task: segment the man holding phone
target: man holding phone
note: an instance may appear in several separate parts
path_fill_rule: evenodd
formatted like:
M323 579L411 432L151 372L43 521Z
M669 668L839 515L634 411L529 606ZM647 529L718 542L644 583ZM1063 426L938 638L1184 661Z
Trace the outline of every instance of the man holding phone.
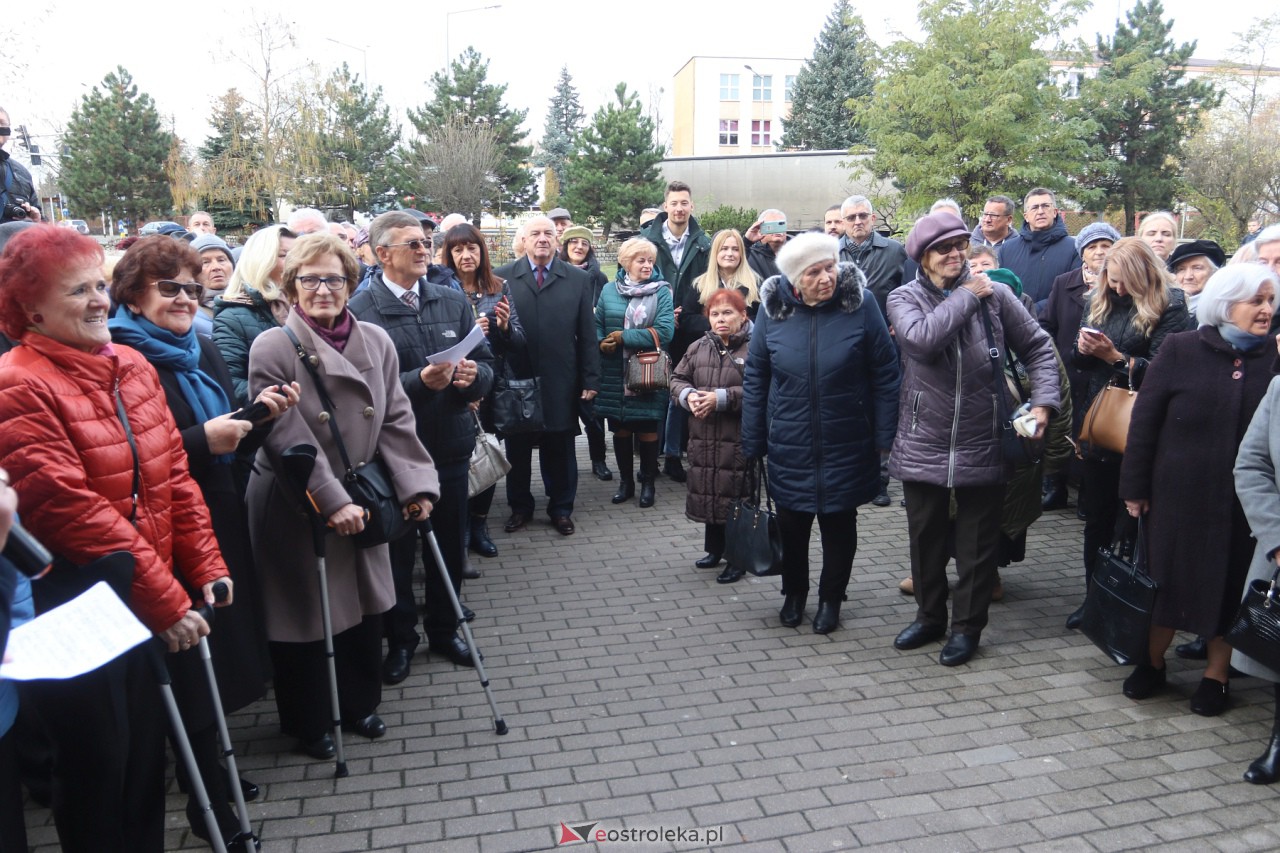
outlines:
M744 235L747 245L747 261L752 270L756 272L762 282L773 276L782 274L776 263L777 253L787 241L787 220L785 212L770 208L761 211L757 219Z

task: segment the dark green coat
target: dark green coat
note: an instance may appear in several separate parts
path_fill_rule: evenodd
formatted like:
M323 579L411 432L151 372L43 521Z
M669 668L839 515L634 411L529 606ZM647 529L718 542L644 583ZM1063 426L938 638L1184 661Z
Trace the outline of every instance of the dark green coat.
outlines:
M601 353L601 389L595 403L596 415L627 421L653 420L665 417L668 401L668 392L659 391L630 396L624 394L624 348L636 351L650 351L654 349L652 336L647 328L623 330L623 346L618 347L613 354ZM615 283L611 282L604 286L595 311L597 341L603 340L610 332L622 330L627 300L619 294ZM672 294L665 286L657 290L657 310L654 326L664 349L671 343L675 327Z
M226 301L219 297L214 300L214 314L212 338L228 368L234 385L235 399L231 401L234 407L245 406L250 396L248 387L249 353L252 344L258 335L279 325L269 304L260 292L248 287L243 296L234 301Z

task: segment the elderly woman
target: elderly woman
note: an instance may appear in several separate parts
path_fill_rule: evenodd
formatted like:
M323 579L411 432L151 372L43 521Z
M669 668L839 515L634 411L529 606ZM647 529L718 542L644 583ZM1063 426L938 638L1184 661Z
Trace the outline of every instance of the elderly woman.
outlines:
M470 303L478 325L484 330L490 348L496 359L504 360L511 353L524 353L526 337L514 308L509 287L493 273L486 241L483 234L471 224L464 223L451 228L445 235L444 260L447 267L453 271ZM496 557L499 551L489 535L487 518L496 490L496 484L468 500L468 524L465 537L470 550L485 557ZM487 428L492 428L491 405L480 404L481 419Z
M324 233L301 237L287 259L281 290L293 307L283 327L260 334L250 353L250 388L297 382L303 387L300 403L279 417L257 458L248 493L251 541L263 579L263 599L281 729L299 739L299 750L317 759L333 756L335 746L328 731L330 719L316 556L309 551L309 524L279 480L281 452L300 444L315 446L319 452L307 488L315 507L335 533L327 540L325 565L329 586L342 725L369 739L383 736L386 726L376 713L381 697L381 616L396 600L387 545L359 549L350 538L364 529L363 511L352 502L343 485L344 465L329 424L334 422L353 465L381 456L391 473L398 500L407 508L415 502L428 510L439 494L435 468L417 436L409 401L401 384L395 347L385 330L353 318L346 303L357 283L358 263L344 240ZM333 411L327 413L310 374L300 361L299 346L316 368L332 401Z
M1071 362L1089 377L1080 405L1085 412L1105 386L1114 382L1138 390L1142 384L1147 365L1170 335L1191 328L1183 292L1172 286L1164 265L1142 239L1128 238L1117 241L1109 251L1096 287L1088 294ZM1104 449L1086 446L1082 463L1079 508L1085 519L1083 558L1086 589L1100 549L1111 546L1120 502L1118 493L1122 456ZM1079 628L1083 615L1083 604L1067 618L1067 629Z
M736 289L719 289L710 298L704 309L711 327L704 337L693 343L673 374L671 390L673 400L692 415L689 442L690 465L686 517L705 524L704 541L706 555L695 563L699 569L717 566L725 550L725 525L730 501L747 495L746 464L741 449L742 388L749 337L746 303ZM723 585L741 580L745 570L728 564L716 580Z
M113 341L139 350L156 369L169 409L179 429L192 474L210 511L215 536L240 594L237 605L219 612L216 667L221 702L226 712L236 711L265 695L268 671L264 628L242 494L244 484L236 482L231 458L255 424L233 416L229 400L233 390L226 366L211 340L197 335L193 324L199 302L201 259L192 246L169 237L142 237L114 267L111 297L117 307L109 324ZM183 720L225 838L238 832L238 823L227 805L226 781L219 765L219 746L207 676L196 649L178 653L169 661ZM266 388L257 400L267 407L264 423L297 401L296 386ZM187 814L193 832L203 838L208 830L194 793L188 797ZM260 444L264 431L258 431L250 445Z
M576 225L565 229L561 236L561 247L558 255L564 261L585 271L591 279L593 308L597 303L608 278L601 270L592 245L592 232L584 226ZM588 449L594 477L602 481L612 480L612 474L607 465L603 419L595 412L595 401L579 400L579 416L588 440Z
M248 381L248 359L251 346L261 332L282 325L289 312L289 307L280 288L286 256L295 239L295 234L280 224L257 230L247 241L229 283L221 296L214 300L213 337L231 373L235 389L234 404L243 406L251 397Z
M802 622L809 589L809 541L815 516L821 532L822 564L813 632L825 635L837 628L857 546L857 508L873 499L879 491L879 458L892 440L899 381L898 358L886 324L860 270L852 263L838 263L839 242L825 234L805 233L789 241L776 258L782 275L769 278L761 288L761 307L750 342L742 405L742 453L749 461L767 456L769 489L775 501L782 544L782 589L785 600L778 616L783 625L794 628Z
M1177 244L1178 225L1175 216L1167 211L1157 211L1148 215L1140 222L1135 235L1148 245L1162 262L1167 260Z
M619 505L634 496L634 453L639 453L641 490L639 507L653 507L659 454L658 433L660 419L665 417L667 394L663 391L636 392L625 387L625 366L631 355L669 346L674 333L675 321L671 291L656 268L656 247L645 238L631 238L618 249L618 280L605 285L595 310L597 337L601 354L601 390L595 401L597 415L607 418L613 434L613 444L620 482L611 502Z
M208 336L212 334L213 302L228 286L234 271L235 264L231 249L222 239L211 233L203 233L197 235L189 246L201 256L202 265L196 276L196 280L202 285L203 291L194 324L197 334Z
M1005 484L1012 470L1003 456L998 394L1007 394L1003 372L995 376L1010 349L1019 357L1030 379L1030 411L1036 418L1035 438L1042 437L1052 412L1061 406L1056 358L1051 341L1009 287L995 284L984 274L971 274L965 259L970 234L961 219L941 210L919 219L909 237L906 252L921 265L916 279L889 294L887 311L903 356L904 374L897 428L890 459L890 474L902 481L907 510L912 578L917 606L916 618L893 642L899 650L915 649L941 638L947 631L947 540L952 496L955 502L955 554L958 577L949 638L939 657L943 666L958 666L971 659L978 647L995 585Z
M1122 688L1130 699L1147 698L1166 684L1164 656L1177 629L1208 637L1208 662L1202 679L1189 704L1193 714L1215 717L1226 709L1229 696L1228 676L1231 650L1221 636L1234 617L1254 548L1249 525L1234 491L1233 467L1241 440L1273 376L1272 363L1276 356L1268 333L1276 302L1275 276L1258 266L1237 266L1214 274L1199 301L1199 329L1169 336L1149 368L1134 406L1118 491L1132 517L1147 514L1148 570L1159 585L1150 635L1150 661L1139 663Z
M0 329L20 343L0 360L0 459L22 501L24 525L56 554L54 569L35 587L37 612L44 612L106 579L145 626L159 635L172 653L192 647L210 628L193 607L193 595L212 605L214 582L229 579L200 490L189 473L183 441L166 406L164 390L146 356L127 346L113 346L108 329L108 287L101 274L103 252L96 242L69 229L41 226L15 236L0 262ZM32 682L28 694L53 743L54 817L63 851L163 850L164 817L164 716L145 644L86 675L62 681Z
M1211 276L1226 263L1226 256L1224 251L1215 241L1203 239L1180 245L1167 258L1167 267L1186 296L1189 314L1194 322L1196 318L1197 304L1201 294Z

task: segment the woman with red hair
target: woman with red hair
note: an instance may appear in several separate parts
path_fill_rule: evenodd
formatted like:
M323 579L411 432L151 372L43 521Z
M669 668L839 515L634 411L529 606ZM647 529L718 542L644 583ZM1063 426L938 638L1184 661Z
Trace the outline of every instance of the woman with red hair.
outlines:
M13 239L0 259L0 329L19 344L0 359L0 460L21 500L24 525L56 555L52 571L33 588L38 613L79 595L100 580L107 580L139 619L174 652L190 648L210 631L182 582L213 605L213 583L229 578L199 489L188 472L187 457L155 370L139 352L110 342L108 284L102 277L103 253L94 240L52 225L28 229ZM53 742L53 813L63 851L159 851L163 848L166 727L154 674L149 669L144 645L85 675L62 681L31 682L27 693ZM124 554L112 563L108 570L101 558Z
M730 501L746 495L748 477L740 440L743 378L750 335L747 304L737 288L722 288L711 295L705 305L705 317L711 328L690 346L674 373L670 389L675 402L692 414L688 449L690 464L686 516L705 525L704 544L707 554L695 563L700 569L717 566L725 550L725 527ZM716 580L725 584L739 581L745 574L743 568L727 564Z

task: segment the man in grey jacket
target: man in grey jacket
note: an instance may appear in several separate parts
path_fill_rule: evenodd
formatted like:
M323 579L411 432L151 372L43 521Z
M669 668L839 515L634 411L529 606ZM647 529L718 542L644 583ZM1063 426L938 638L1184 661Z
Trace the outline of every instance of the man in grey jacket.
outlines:
M839 260L855 263L867 277L867 284L885 316L887 295L903 283L903 266L907 256L902 244L875 232L876 217L872 203L866 196L854 195L842 202L841 211L846 229L845 236L840 239Z

